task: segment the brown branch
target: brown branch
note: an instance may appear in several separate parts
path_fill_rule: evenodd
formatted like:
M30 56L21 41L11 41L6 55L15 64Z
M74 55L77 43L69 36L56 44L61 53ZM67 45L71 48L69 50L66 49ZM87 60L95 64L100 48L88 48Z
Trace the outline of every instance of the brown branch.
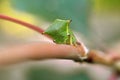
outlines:
M77 48L79 47L76 47L68 45L59 44L47 43L28 43L30 44L20 45L19 45L11 47L5 48L4 50L0 51L0 65L5 64L17 63L20 62L30 60L34 60L49 59L54 58L67 59L78 60L80 61L78 54L80 55L84 54L81 52L83 51ZM102 54L98 51L94 50L90 50L92 51L89 51L87 60L85 61L88 62L96 63L100 64L109 65L109 66L113 65L116 61L113 57L110 57L108 56L112 54ZM115 58L120 57L120 55L119 55Z
M120 54L116 53L100 54L102 53L100 51L92 50L91 50L88 55L88 59L85 61L87 62L100 64L108 66L113 68L116 74L114 75L116 76L115 79L112 80L118 80L116 79L120 76L117 75L120 75ZM111 76L110 78L112 78Z
M113 62L112 58L108 57L108 55L103 53L104 52L102 52L95 50L90 50L88 54L88 58L87 61L89 62L101 64L108 65L112 65L113 63Z
M20 45L19 45L11 47L11 46L0 51L0 65L4 65L9 64L17 63L30 60L36 60L40 59L39 60L43 59L58 58L72 59L76 59L79 57L76 54L80 53L76 47L72 46L59 44L47 43L28 43L30 44Z
M110 53L106 54L102 52L95 50L91 50L90 52L89 50L88 57L87 61L90 62L102 64L110 66L113 66L116 62L120 60L120 55L116 53Z

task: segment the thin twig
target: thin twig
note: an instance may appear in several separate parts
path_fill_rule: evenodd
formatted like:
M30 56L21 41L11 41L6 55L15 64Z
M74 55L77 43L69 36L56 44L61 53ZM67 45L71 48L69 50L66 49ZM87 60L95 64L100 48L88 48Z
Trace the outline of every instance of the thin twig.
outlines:
M44 31L43 29L39 28L39 27L25 22L14 18L12 18L8 16L0 14L0 18L6 20L19 24L32 29L42 34Z
M45 36L49 38L49 39L53 39L51 37L45 34L43 34L44 30L43 29L39 27L26 22L13 18L2 14L0 14L0 19L2 19L16 23L24 26L28 28L38 32L39 33L40 33Z

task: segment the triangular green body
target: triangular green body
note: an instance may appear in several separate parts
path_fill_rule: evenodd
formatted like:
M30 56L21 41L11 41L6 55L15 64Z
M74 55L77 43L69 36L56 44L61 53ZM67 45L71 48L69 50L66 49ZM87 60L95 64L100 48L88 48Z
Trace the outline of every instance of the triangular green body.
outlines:
M76 39L72 31L70 30L69 25L71 21L69 20L65 20L57 19L49 26L51 27L47 27L49 28L43 33L47 34L53 38L55 43L62 44L66 44L75 45L76 43Z

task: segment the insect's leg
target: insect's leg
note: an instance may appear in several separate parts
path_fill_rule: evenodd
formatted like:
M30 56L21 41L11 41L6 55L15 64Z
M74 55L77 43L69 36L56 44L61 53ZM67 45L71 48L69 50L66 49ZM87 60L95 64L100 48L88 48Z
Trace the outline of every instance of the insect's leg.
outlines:
M72 41L72 37L69 33L68 38L68 44L73 45Z
M71 34L70 37L70 45L73 45L72 38Z

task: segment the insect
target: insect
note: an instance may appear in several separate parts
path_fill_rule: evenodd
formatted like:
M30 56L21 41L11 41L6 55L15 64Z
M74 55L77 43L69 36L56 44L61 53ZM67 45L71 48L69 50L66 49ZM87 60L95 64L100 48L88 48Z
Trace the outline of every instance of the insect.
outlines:
M82 59L86 59L87 57L88 50L82 42L78 42L78 40L77 40L75 35L73 33L69 26L71 21L72 20L65 20L57 19L50 25L51 26L46 29L48 30L45 30L44 34L46 34L53 38L54 42L60 44L65 44L72 45L78 48L79 45L79 50L80 50L82 55L79 55L79 58Z
M57 19L49 26L51 27L47 27L49 28L43 33L47 34L52 37L55 43L62 44L75 45L76 45L76 39L72 31L69 27L71 20L65 20Z

